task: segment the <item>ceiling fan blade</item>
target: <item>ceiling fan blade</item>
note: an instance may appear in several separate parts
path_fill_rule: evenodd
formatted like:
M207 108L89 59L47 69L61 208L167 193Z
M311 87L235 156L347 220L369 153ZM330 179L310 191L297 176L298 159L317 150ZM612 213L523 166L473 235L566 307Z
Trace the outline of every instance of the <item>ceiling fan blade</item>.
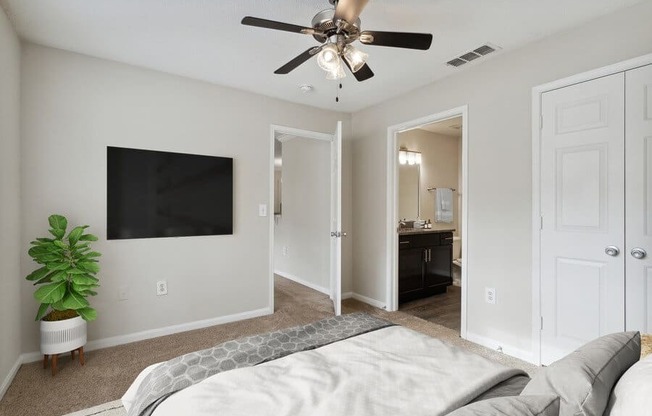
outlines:
M297 33L309 34L313 34L314 29L302 26L296 25L275 21L264 19L248 16L247 16L242 19L241 23L245 25L263 28L279 30Z
M319 47L312 47L302 53L281 67L274 71L275 74L287 74L305 62L320 51L322 49Z
M350 24L354 24L358 18L368 1L369 0L338 0L334 15L334 20L344 20Z
M428 50L431 45L433 37L432 34L421 33L399 32L365 31L363 31L360 35L359 39L361 43L371 45L403 48L423 50Z
M356 79L356 80L361 82L366 80L374 76L374 73L366 63L356 72L353 72L350 65L349 64L346 60L347 59L342 60L353 75Z

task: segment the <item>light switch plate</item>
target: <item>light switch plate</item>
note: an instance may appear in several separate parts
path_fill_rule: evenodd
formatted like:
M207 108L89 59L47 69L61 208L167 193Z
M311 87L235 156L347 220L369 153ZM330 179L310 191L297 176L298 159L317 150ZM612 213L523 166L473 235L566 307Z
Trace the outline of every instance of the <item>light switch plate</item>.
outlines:
M266 217L267 215L267 205L265 204L259 204L259 216L262 217Z

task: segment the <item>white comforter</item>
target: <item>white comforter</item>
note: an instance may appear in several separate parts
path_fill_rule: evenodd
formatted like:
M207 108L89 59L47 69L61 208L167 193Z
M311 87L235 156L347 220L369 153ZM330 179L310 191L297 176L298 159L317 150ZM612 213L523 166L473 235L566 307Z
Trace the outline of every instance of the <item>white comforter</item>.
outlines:
M199 383L172 395L155 410L154 416L194 415L198 416L225 415L262 416L333 415L443 415L465 404L494 385L522 372L506 367L482 357L448 345L438 340L403 327L393 326L334 343L317 349L298 353L253 367L237 369L217 374ZM128 410L139 384L153 366L144 370L122 399Z

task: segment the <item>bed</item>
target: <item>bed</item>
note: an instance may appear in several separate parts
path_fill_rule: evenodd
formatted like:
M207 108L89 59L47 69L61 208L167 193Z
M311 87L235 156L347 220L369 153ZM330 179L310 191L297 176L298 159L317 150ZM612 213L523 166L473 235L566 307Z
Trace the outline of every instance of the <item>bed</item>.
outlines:
M610 392L617 379L637 360L640 353L640 337L638 333L622 333L593 347L587 345L588 351L604 351L606 344L618 356L607 361L618 364L604 373L614 380L602 380L592 368L606 368L603 361L562 364L556 373L554 364L532 380L521 370L508 367L423 334L364 313L354 313L326 319L306 325L230 341L209 349L188 354L145 368L121 399L129 416L216 415L406 415L412 416L501 414L512 415L602 414L608 403ZM606 396L587 401L586 385L599 385L599 393ZM570 377L573 365L588 374L589 382L583 382L582 376ZM578 407L582 412L585 406L590 412L577 413ZM570 378L570 388L563 383Z

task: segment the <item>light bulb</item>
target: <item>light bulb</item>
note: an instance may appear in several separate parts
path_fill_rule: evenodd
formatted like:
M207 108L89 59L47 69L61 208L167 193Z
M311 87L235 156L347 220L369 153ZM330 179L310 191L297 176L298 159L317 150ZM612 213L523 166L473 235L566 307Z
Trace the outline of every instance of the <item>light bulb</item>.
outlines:
M416 163L420 165L422 161L422 157L421 153L416 153Z
M407 157L408 166L409 165L414 165L416 162L416 158L414 153L412 152L408 152Z
M338 80L344 78L346 75L339 60L338 61L338 65L334 68L332 70L328 70L326 73L326 79L333 80Z
M399 153L399 162L401 165L405 165L407 162L407 155L406 151L400 150Z
M334 44L325 45L318 55L317 58L318 65L325 71L336 71L338 66L340 66L339 52L337 48Z
M347 45L343 51L343 56L346 60L350 67L352 72L354 73L361 69L365 64L369 55L355 48L351 45Z

